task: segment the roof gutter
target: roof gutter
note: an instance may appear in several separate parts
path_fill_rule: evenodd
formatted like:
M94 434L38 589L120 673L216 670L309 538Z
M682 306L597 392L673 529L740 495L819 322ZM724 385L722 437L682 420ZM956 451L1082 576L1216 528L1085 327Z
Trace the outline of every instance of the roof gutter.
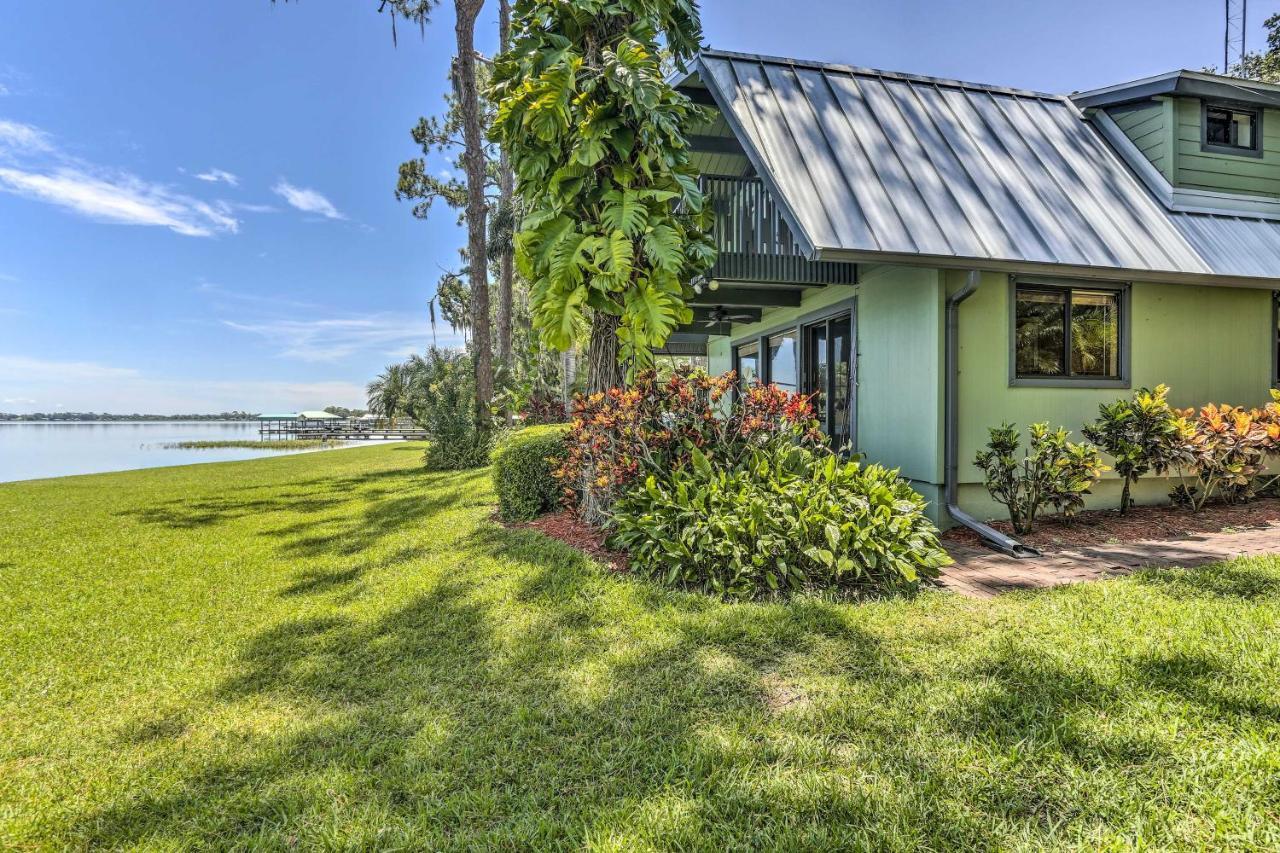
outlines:
M979 270L970 270L962 288L947 296L945 312L944 467L944 485L946 509L953 520L978 534L984 543L1007 555L1019 558L1040 556L1039 550L1023 544L973 517L958 506L958 384L959 378L958 355L958 312L960 304L976 292L980 279Z

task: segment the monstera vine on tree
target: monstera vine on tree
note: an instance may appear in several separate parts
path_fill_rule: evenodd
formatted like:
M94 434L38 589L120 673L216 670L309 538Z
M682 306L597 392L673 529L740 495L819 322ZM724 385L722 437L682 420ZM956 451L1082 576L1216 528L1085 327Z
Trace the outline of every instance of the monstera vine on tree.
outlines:
M708 270L716 254L709 234L710 211L704 207L683 129L689 121L705 118L703 109L665 82L664 62L682 66L697 51L702 34L694 0L520 0L516 4L512 46L495 63L491 96L499 105L492 132L510 157L526 212L517 239L517 263L530 284L533 319L546 343L560 349L569 348L575 323L590 310L592 329L588 384L592 391L621 383L620 363L639 368L651 362L651 348L662 345L678 324L691 321L689 281Z

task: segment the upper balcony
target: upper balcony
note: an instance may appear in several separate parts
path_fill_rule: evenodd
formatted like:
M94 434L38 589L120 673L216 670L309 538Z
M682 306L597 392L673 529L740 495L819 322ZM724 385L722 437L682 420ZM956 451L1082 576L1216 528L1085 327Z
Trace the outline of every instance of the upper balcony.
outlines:
M847 263L812 261L806 257L782 215L779 207L759 177L702 175L698 180L714 213L713 233L719 255L708 277L721 282L776 284L796 286L820 286L856 283L856 265Z

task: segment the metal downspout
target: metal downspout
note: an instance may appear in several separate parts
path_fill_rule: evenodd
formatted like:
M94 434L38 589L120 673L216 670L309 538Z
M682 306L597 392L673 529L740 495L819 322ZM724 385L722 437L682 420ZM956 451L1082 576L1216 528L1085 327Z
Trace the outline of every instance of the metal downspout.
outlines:
M944 426L944 483L946 508L949 515L958 523L976 532L986 544L1007 555L1021 558L1041 555L1039 551L1023 544L978 520L960 508L957 503L958 481L958 306L978 289L980 271L974 270L968 273L964 286L947 297L945 312L945 351Z

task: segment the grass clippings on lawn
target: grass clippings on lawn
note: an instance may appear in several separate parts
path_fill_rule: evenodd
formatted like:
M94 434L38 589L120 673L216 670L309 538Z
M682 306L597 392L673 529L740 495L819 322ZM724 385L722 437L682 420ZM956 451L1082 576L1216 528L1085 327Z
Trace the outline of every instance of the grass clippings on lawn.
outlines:
M1121 580L981 602L939 592L856 605L808 595L784 602L726 604L615 573L536 531L496 525L488 471L432 474L421 470L421 445L400 445L0 485L0 849L553 849L1275 849L1280 846L1280 559L1251 559L1189 571L1146 571Z

